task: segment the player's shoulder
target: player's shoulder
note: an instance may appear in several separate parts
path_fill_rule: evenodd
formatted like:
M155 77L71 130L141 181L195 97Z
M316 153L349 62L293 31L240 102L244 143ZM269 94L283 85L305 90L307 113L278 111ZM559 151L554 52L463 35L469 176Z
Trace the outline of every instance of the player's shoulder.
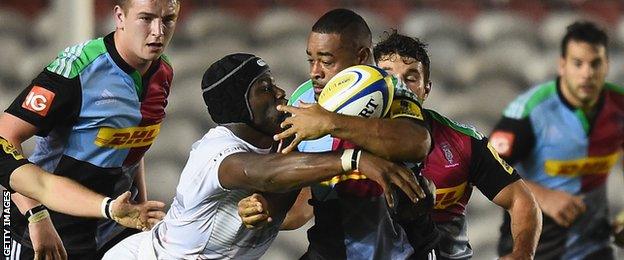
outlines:
M605 82L604 89L607 91L619 96L624 96L624 87L613 83L607 82Z
M160 58L168 67L173 68L173 66L171 60L169 56L163 53L160 57Z
M439 124L445 127L447 127L457 132L462 134L473 138L478 140L482 140L485 136L477 130L475 126L459 122L442 115L437 112L433 110L428 109L424 109L426 113L431 119L436 121Z
M97 38L80 43L66 48L58 54L58 56L45 68L49 71L66 78L74 78L96 59L103 54L107 52L103 38Z
M298 86L291 96L288 102L288 105L292 105L296 103L296 101L300 101L298 100L309 102L313 102L314 93L312 80L307 80ZM310 97L308 96L312 96L312 100L306 100Z
M553 81L546 82L533 87L519 96L507 106L503 113L505 117L516 119L521 119L527 117L532 112L534 108L541 104L545 101L549 99L557 96L557 83L554 79Z

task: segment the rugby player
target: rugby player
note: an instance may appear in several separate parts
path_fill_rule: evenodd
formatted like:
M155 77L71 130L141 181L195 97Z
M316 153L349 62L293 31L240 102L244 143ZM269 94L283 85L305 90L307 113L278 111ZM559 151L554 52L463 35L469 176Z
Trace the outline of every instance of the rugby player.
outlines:
M347 116L329 112L316 103L318 96L330 79L343 69L360 64L373 64L371 31L361 16L347 9L335 9L324 14L313 26L308 38L306 51L310 68L310 79L304 83L294 92L289 101L290 106L279 106L278 110L293 114L281 124L286 130L275 136L276 141L294 137L294 141L284 149L285 153L297 149L302 152L323 152L344 146L346 142L387 159L398 162L407 162L416 165L425 157L430 148L431 141L417 97L398 80L394 77L395 91L394 102L386 118L378 119ZM417 218L412 221L402 221L385 202L378 184L358 174L350 174L334 178L322 183L311 186L311 195L302 192L299 204L304 204L309 196L315 218L315 224L308 232L309 247L302 259L355 259L386 258L397 259L434 257L431 252L436 239L434 224L425 218ZM301 212L293 212L294 216L312 217L310 207L297 207ZM295 225L288 218L286 226L295 226L302 223L295 220ZM240 212L243 219L248 217L246 212Z
M558 63L558 77L551 81L535 86L515 99L505 110L502 117L491 134L490 141L502 157L517 168L542 209L544 221L540 240L537 248L536 259L614 259L610 238L611 230L607 200L606 183L608 174L621 156L624 145L624 88L604 81L609 68L608 49L608 37L604 31L591 22L580 21L569 25L561 43L561 53ZM499 254L504 255L512 250L509 215L505 214L499 244Z
M285 92L275 85L268 65L261 59L253 55L240 53L226 56L209 67L202 80L203 96L213 121L219 124L193 145L189 159L182 173L171 208L163 220L152 231L134 235L124 240L105 254L104 259L257 259L266 251L277 234L284 215L290 207L300 188L356 169L369 178L381 184L386 189L391 184L399 186L413 201L423 197L423 192L416 182L410 170L364 151L351 149L324 153L271 153L271 147L277 145L272 136L279 131L285 114L276 110L277 105L286 105ZM271 210L274 221L263 229L246 229L237 214L237 204L240 199L250 195L255 191L274 192L286 192L291 190L296 192L266 195L285 203L275 203Z
M0 117L0 135L20 150L22 142L37 134L35 149L29 160L41 170L70 178L98 193L113 197L128 191L133 183L138 189L136 200L141 202L146 200L144 177L143 156L158 135L173 77L172 67L163 53L171 38L176 25L180 5L177 0L116 0L114 10L116 30L105 37L92 40L64 49L32 82L13 102ZM15 194L12 198L11 220L12 238L20 249L13 252L13 259L31 259L37 255L62 255L66 249L70 259L96 259L96 241L101 245L122 229L115 226L98 230L98 219L69 216L50 210L50 217L36 223L29 223L23 214L40 205L37 201Z

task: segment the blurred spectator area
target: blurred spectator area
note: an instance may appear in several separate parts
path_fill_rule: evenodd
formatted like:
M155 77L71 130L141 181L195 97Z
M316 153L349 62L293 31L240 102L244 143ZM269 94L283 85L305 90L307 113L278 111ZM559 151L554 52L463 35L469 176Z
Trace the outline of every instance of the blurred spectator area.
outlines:
M305 52L307 35L315 19L328 10L339 7L351 8L361 14L371 26L374 42L379 41L385 32L394 27L404 34L421 38L428 43L432 64L433 91L424 106L433 108L458 121L475 125L484 133L488 133L504 108L519 92L555 76L560 41L567 25L577 19L589 19L602 25L610 35L610 70L608 80L622 85L624 80L624 0L553 0L549 1L527 0L287 0L181 0L182 10L178 27L167 53L173 62L175 73L174 84L161 135L148 153L148 182L154 198L170 202L175 192L178 175L184 165L192 142L200 138L213 123L209 119L199 89L202 74L208 65L227 54L235 52L250 52L259 55L270 64L279 86L290 93L307 78L308 67ZM54 8L54 0L0 0L0 92L0 105L5 109L19 91L51 61L63 46L68 46L59 30L63 25L56 22L58 15L70 15ZM95 0L96 36L102 36L115 28L111 13L113 0ZM499 213L481 195L475 194L478 220L474 227L487 226L493 232L497 230L491 223L500 219ZM483 233L471 234L474 248L483 252L476 259L492 258L495 238ZM293 240L276 243L284 248L276 257L296 255L306 248L300 244L292 246ZM490 207L487 214L479 210ZM305 233L288 233L298 236Z
M616 0L573 1L503 0L476 1L458 0L383 1L366 0L182 0L182 11L177 31L167 52L173 61L176 74L172 100L186 100L186 102L173 102L168 112L206 118L201 99L197 100L198 81L205 67L224 55L234 52L252 52L261 56L270 64L280 86L291 93L308 76L305 52L306 37L315 18L331 8L347 7L357 11L368 21L377 42L389 28L398 28L400 32L421 38L428 43L432 62L433 95L428 105L460 120L466 118L479 119L474 122L487 132L504 105L517 93L532 85L552 78L556 72L555 62L559 54L559 42L567 24L576 19L587 19L595 21L607 28L611 37L611 70L608 79L617 83L624 81L624 71L621 67L624 45L624 2ZM15 93L26 85L56 54L64 46L69 45L57 31L60 25L54 21L57 15L68 15L53 9L53 0L1 0L0 5L0 57L3 61L0 65L0 88L7 93ZM95 0L96 35L104 35L115 28L111 13L113 5L111 0ZM467 107L464 103L482 95L492 96L491 100L501 100L484 106ZM3 95L2 101L4 106L11 95Z

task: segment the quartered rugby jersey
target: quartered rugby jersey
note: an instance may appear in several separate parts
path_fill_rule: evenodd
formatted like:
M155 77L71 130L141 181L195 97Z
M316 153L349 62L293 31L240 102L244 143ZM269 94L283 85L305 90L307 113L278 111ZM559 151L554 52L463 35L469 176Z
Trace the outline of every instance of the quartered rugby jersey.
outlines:
M310 244L306 255L313 259L405 259L415 253L410 245L402 228L392 219L379 185L357 172L351 173L335 177L325 182L311 186L312 198L310 202L314 208L315 222L314 226L308 230L308 237ZM399 86L395 88L395 99L388 118L404 117L412 118L424 124L422 113L413 93ZM340 148L349 148L353 145L327 135L319 139L301 142L297 148L302 152L325 152ZM315 103L312 81L306 81L296 90L289 101L289 105L298 105L299 101L310 103Z
M616 163L624 146L624 88L606 82L598 104L598 109L594 118L590 120L582 110L574 108L564 99L558 87L558 81L552 81L535 87L512 102L504 112L503 118L496 126L491 138L498 151L512 164L518 162L518 170L523 177L552 189L562 190L574 194L585 192L604 185L608 173Z
M29 160L48 171L72 178L88 188L102 194L112 197L121 191L128 190L133 178L130 174L159 134L160 125L165 116L165 109L173 76L172 67L164 55L153 63L144 77L123 60L117 51L111 33L105 37L92 40L67 48L33 80L29 87L20 94L6 111L38 127L35 149ZM53 221L59 233L63 237L63 233L71 234L71 239L63 239L66 249L82 248L92 244L94 235L88 230L70 230L62 228L72 222L85 223L84 219L63 216L56 219L57 215L53 215ZM14 236L28 237L28 233L14 232ZM24 229L27 223L21 223ZM11 219L24 219L17 217Z
M513 164L517 162L517 171L526 179L536 182L545 187L574 194L582 194L588 210L577 219L569 230L564 258L573 257L581 257L595 250L609 246L610 227L608 217L608 208L605 184L608 174L621 156L624 145L624 88L606 82L597 105L597 110L592 118L587 117L584 112L571 106L565 99L560 90L559 79L539 85L520 96L507 107L501 120L497 125L491 136L491 141L503 157ZM549 241L540 244L545 246ZM539 245L537 251L542 251Z
M433 146L424 163L424 167L421 171L422 175L434 182L436 189L436 200L434 209L431 215L442 236L441 240L438 244L437 253L446 258L453 259L469 259L472 255L472 250L468 241L465 211L474 185L491 201L503 188L519 179L519 175L501 158L483 135L476 131L474 127L462 124L449 119L434 111L425 109L426 117L430 123Z

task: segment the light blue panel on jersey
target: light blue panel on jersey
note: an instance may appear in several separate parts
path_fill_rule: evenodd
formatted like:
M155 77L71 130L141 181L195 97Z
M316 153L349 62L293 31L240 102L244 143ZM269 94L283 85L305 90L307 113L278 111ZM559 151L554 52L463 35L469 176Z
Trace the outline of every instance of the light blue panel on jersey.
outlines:
M545 162L548 160L569 160L582 158L587 156L588 143L586 135L582 125L577 116L567 107L562 104L558 95L553 95L537 105L530 114L530 120L534 130L536 141L535 148L535 153L532 153L529 158L519 165L518 169L525 178L529 179L549 188L566 191L576 195L581 189L581 177L566 177L552 176L545 172ZM567 145L560 145L563 143Z
M329 135L327 135L315 140L303 141L298 145L298 147L299 151L304 152L314 153L317 152L327 152L332 151L333 138Z
M36 147L29 158L29 161L37 165L47 172L54 172L58 164L62 157L65 146L65 141L68 137L71 130L71 127L56 127L45 137L35 136Z
M331 136L327 135L315 140L306 141L302 141L298 146L299 151L304 152L325 152L332 151L333 139ZM306 103L316 103L314 96L313 88L309 87L307 90L297 97L295 99L291 104L298 107L300 105L299 101L302 101ZM309 81L303 84L300 88L305 87L306 84L310 84Z
M96 137L100 129L104 127L119 129L138 126L142 118L140 108L140 104L136 92L133 79L114 63L111 56L107 53L95 59L91 65L84 69L80 75L83 97L81 111L78 121L74 126L72 135L69 136L68 145L65 154L79 160L88 162L98 167L121 167L129 151L129 148L121 148L101 147L95 144Z

